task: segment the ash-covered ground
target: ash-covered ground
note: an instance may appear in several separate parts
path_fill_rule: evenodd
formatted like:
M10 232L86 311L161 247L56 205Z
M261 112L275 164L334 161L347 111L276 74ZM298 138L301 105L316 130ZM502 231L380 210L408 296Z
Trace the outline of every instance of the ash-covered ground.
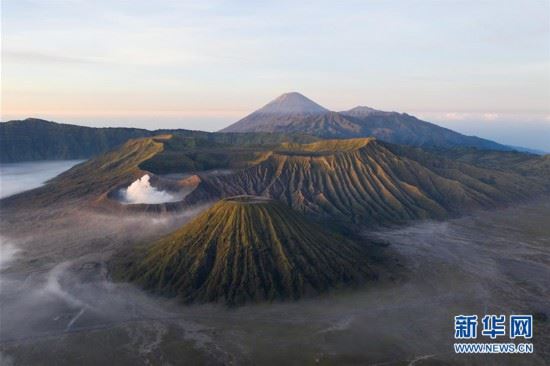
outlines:
M388 252L396 256L403 267L398 274L384 273L380 281L367 284L363 289L335 292L316 298L287 303L249 305L231 309L216 305L183 306L176 301L156 298L131 285L110 282L105 263L115 251L157 238L185 222L204 207L174 216L101 214L74 205L46 211L22 211L15 214L3 213L1 222L2 248L0 291L0 364L5 365L126 365L233 364L237 365L378 364L414 364L543 365L550 361L550 205L548 200L444 222L421 222L405 227L367 232L367 236L390 241ZM460 314L509 314L513 313L536 314L534 336L535 354L504 356L458 356L453 351L453 316Z

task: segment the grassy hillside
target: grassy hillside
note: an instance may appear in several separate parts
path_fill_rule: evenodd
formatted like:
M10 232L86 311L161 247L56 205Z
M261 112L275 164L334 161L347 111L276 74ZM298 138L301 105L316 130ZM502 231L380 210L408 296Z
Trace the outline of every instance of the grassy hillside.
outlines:
M157 154L163 150L163 142L172 137L168 135L131 140L118 149L96 158L77 165L56 177L43 186L33 190L5 198L1 202L2 207L33 206L37 207L73 199L96 199L109 190L124 182L131 182L144 173L138 168L139 164Z
M267 150L268 152L273 144L259 145L247 145L231 144L210 139L192 138L177 136L163 142L164 146L163 151L139 165L141 169L157 174L180 173L202 171L216 169L227 169L242 168L262 158Z
M11 121L0 124L0 163L11 162L45 160L83 159L101 154L123 144L130 139L151 136L151 132L146 130L133 128L95 128L72 125L60 124L37 119L28 119L21 121Z
M1 203L3 207L33 207L76 199L98 202L113 190L130 183L147 172L155 174L175 173L200 173L195 182L199 186L180 203L170 205L171 209L208 202L231 196L246 194L264 196L278 200L299 211L322 220L350 223L371 224L397 223L416 219L449 217L475 209L496 207L550 191L549 158L520 153L479 151L474 155L461 155L448 158L443 152L435 153L416 148L385 143L372 139L325 140L304 144L286 142L276 146L238 146L197 138L166 135L157 137L132 140L116 150L74 167L40 188L4 199ZM214 176L200 172L213 169L234 169L233 173ZM154 212L162 207L147 207Z
M274 145L287 141L302 142L310 142L316 138L299 134L288 136L283 134L265 133L251 133L237 134L213 133L180 129L151 131L143 129L129 128L97 128L58 123L37 119L28 119L20 121L12 121L0 123L0 163L47 160L85 159L96 156L121 146L126 142L131 139L167 134L203 140L216 144L226 144L243 146Z
M483 150L468 148L457 148L455 149L439 149L434 151L434 153L456 161L480 167L504 171L511 171L526 176L537 176L542 178L546 178L550 177L550 154L542 155L518 152L517 151L509 152L483 151Z
M217 136L223 137L222 141L226 141L231 134L206 134L207 139L202 138L203 133L192 134L200 137L187 137L180 135L161 135L131 140L120 147L76 166L55 178L42 187L3 199L1 203L3 207L30 206L46 205L57 202L74 199L95 200L114 188L123 185L127 185L147 172L156 174L200 172L206 170L243 168L263 159L275 145L272 139L289 141L281 136L249 136L250 145L238 145L216 142ZM269 141L268 145L255 145L259 141ZM236 140L237 142L245 135L241 134Z
M317 293L346 284L356 284L373 275L367 264L367 255L365 247L323 229L282 204L274 201L253 197L233 197L221 201L191 222L129 259L126 255L114 263L116 277L134 281L154 292L170 296L177 296L187 302L194 301L205 302L218 301L236 305L248 301L294 299L310 293Z

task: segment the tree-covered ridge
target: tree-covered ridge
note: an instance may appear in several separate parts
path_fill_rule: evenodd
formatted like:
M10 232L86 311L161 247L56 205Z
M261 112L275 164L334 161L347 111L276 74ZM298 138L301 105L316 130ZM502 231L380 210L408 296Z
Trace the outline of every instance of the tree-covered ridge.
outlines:
M156 135L169 134L196 139L200 139L206 143L223 144L247 146L274 145L287 141L296 142L313 142L315 138L301 134L286 135L282 134L261 132L257 133L213 133L180 129L168 130L164 129L151 131L146 129L128 128L98 128L56 123L38 119L28 119L20 121L12 121L0 123L0 163L45 160L55 160L86 159L97 156L121 146L130 139L155 136Z
M101 154L121 145L131 139L150 136L151 132L146 130L133 128L96 128L56 123L38 119L28 119L21 121L8 121L0 124L0 163L42 160L55 160L84 159Z

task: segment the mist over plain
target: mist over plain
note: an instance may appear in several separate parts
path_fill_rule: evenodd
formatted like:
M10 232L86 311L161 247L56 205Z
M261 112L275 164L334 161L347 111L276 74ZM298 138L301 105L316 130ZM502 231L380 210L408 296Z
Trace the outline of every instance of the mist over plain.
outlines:
M322 363L360 363L444 361L454 363L452 316L463 313L530 313L546 315L550 313L550 229L543 223L550 214L549 200L492 212L480 212L468 217L444 222L426 221L395 229L388 228L364 234L391 242L387 252L398 261L390 270L381 273L381 279L355 291L335 291L323 296L287 303L249 305L233 309L218 305L181 305L176 300L154 297L129 284L111 282L106 264L112 254L121 249L141 245L168 233L208 206L175 214L106 214L69 205L47 210L20 211L2 218L2 261L0 306L2 359L24 364L38 362L46 357L62 364L76 364L80 357L102 363L114 359L120 364L175 363L181 359L208 364L279 364L285 360L295 360L295 364ZM531 364L543 364L549 353L550 336L548 320L536 322L535 355L525 358ZM498 356L488 360L471 356L474 364L513 364L514 357Z

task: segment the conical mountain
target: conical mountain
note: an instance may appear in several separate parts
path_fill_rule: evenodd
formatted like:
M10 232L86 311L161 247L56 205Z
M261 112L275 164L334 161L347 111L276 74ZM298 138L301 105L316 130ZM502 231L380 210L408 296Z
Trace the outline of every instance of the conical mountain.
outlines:
M319 114L328 112L328 110L298 92L290 92L281 95L257 111L263 113L284 114Z
M308 220L283 204L266 198L247 196L239 196L222 200L188 224L152 245L144 255L122 267L125 278L139 283L148 289L161 294L180 297L187 302L223 302L231 304L262 300L295 299L305 294L321 292L344 284L354 284L373 275L366 263L367 256L365 247L324 229Z
M278 127L285 126L295 121L314 116L319 116L329 112L328 110L301 94L296 92L291 92L283 94L259 109L235 123L222 130L222 132L251 132L258 131L271 132Z
M282 95L265 106L224 129L220 132L274 132L288 134L304 134L326 138L345 138L374 137L385 142L433 148L444 148L466 146L489 150L513 150L513 148L488 140L473 136L467 136L443 127L424 121L405 113L379 111L370 107L360 106L341 112L334 112L322 107L301 94L293 92Z

